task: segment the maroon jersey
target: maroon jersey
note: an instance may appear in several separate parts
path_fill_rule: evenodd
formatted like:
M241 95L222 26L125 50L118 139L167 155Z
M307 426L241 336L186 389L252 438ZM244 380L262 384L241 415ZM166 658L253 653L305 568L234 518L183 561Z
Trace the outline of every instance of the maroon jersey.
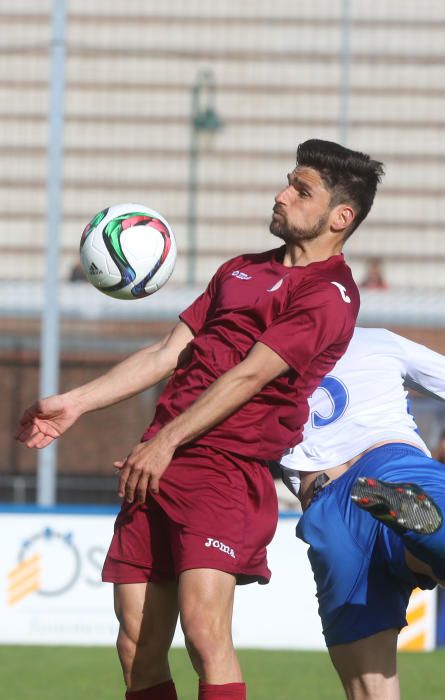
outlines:
M352 335L359 308L359 294L349 268L340 255L302 267L286 267L280 261L285 253L284 247L263 253L238 256L222 265L210 282L206 290L179 316L194 333L190 354L185 362L177 369L160 397L153 422L142 439L149 439L165 424L189 407L210 384L244 359L256 342L264 343L284 359L291 369L270 383L226 419L193 441L242 455L267 460L279 458L284 450L300 441L303 427L308 415L307 399L345 351Z

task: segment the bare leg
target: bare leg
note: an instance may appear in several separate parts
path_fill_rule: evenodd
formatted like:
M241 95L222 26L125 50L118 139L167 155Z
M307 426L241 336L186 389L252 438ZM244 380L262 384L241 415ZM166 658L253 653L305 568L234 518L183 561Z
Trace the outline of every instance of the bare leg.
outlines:
M171 676L168 661L168 653L174 633L178 616L177 595L177 585L174 581L161 584L146 583L122 584L114 584L115 611L120 624L117 642L117 647L126 685L129 690L140 690L169 680Z
M348 700L400 700L400 693L396 662L398 630L391 629L348 644L336 645L329 648L330 657L344 687Z
M181 622L186 641L186 645L194 668L203 682L213 684L242 683L242 674L233 645L231 631L235 583L235 577L228 573L210 569L191 569L182 573L179 580L179 599Z

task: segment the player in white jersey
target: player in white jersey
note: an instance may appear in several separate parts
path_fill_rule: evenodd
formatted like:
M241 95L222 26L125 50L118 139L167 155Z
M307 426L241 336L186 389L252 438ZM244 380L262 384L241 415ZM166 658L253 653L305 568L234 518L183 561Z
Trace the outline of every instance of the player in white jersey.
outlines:
M408 408L405 382L445 401L445 357L409 340L383 329L356 328L348 350L310 399L310 418L305 426L303 442L282 457L284 480L300 498L304 512L297 527L297 536L309 544L308 554L314 574L324 634L331 658L344 686L348 699L357 700L396 700L400 697L396 665L397 638L400 628L406 624L406 609L410 594L414 587L431 588L445 581L445 527L441 516L445 506L445 467L432 459Z

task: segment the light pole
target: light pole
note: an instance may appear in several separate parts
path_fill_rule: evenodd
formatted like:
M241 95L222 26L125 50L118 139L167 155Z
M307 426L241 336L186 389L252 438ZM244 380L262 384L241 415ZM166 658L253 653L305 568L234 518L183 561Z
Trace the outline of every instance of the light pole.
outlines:
M340 71L340 104L339 127L339 141L344 146L348 146L349 128L349 110L350 88L351 54L351 0L343 0L342 7L341 40Z
M188 201L188 214L187 227L188 249L187 283L192 286L196 281L197 226L198 163L199 159L200 133L214 133L220 130L223 124L214 106L215 94L215 83L213 73L209 71L200 71L197 76L196 80L192 87L191 100L190 137L189 162Z
M66 0L53 0L52 21L50 113L49 117L48 178L48 212L47 219L48 237L47 241L45 285L40 346L40 382L39 393L41 397L57 393L59 384L59 319L58 286L61 210L63 153L63 116L66 48L65 44L66 30L67 4ZM56 500L57 484L57 443L54 442L43 450L39 450L37 462L37 503L41 506L52 506Z

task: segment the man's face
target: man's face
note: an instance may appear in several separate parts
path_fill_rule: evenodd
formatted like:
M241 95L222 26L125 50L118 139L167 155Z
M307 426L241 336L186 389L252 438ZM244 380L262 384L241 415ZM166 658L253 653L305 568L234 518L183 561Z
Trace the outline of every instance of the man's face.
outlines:
M276 195L272 218L269 232L287 242L296 244L317 238L327 227L330 211L331 193L327 190L319 173L315 169L304 167L298 167L288 175L288 186Z

